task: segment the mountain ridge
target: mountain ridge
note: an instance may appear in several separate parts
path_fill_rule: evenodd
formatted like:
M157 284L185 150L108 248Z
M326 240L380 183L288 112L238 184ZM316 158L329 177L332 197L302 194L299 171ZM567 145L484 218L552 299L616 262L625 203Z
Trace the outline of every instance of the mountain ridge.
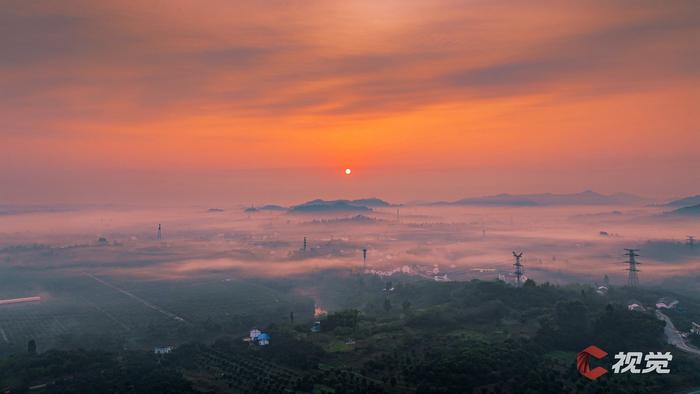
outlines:
M446 201L431 203L427 205L466 205L497 206L540 206L563 205L606 205L639 203L645 200L641 197L627 193L617 193L606 195L589 190L577 193L560 194L554 193L518 194L503 193L489 196L463 198L455 201Z

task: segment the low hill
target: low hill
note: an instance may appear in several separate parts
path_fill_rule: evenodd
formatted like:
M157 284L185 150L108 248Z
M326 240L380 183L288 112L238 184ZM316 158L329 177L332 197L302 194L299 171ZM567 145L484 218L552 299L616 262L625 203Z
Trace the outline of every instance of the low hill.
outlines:
M344 217L329 219L315 219L307 223L318 224L373 224L382 221L377 219L366 216L361 214L356 215L351 217Z
M696 196L691 196L671 201L665 204L662 205L664 206L675 207L687 207L700 204L700 195L694 195Z
M370 207L388 207L392 205L392 204L378 198L366 198L362 199L358 199L349 201L353 204L365 206Z
M318 199L306 202L291 208L291 212L300 213L317 213L340 212L367 212L372 210L372 207L386 207L392 205L387 202L377 198L365 198L367 199L347 200L326 200Z
M269 205L265 205L258 207L249 207L245 209L244 210L244 211L249 213L253 212L266 211L285 211L288 209L286 208L278 205L268 204Z
M676 209L670 212L670 214L676 215L687 216L700 216L700 204L689 206L688 206Z
M588 190L580 193L562 194L547 193L537 194L501 194L489 196L461 199L453 202L441 203L451 205L483 205L506 206L540 206L563 205L609 205L639 203L644 200L640 197L624 193L619 193L607 195Z

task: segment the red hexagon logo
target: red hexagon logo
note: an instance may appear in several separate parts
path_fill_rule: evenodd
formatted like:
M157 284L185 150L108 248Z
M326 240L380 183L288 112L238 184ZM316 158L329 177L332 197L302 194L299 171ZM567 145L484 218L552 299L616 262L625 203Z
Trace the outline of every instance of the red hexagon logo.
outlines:
M590 358L601 359L605 357L608 353L594 345L591 345L577 354L577 369L581 374L589 379L594 380L607 373L609 371L603 367L590 368Z

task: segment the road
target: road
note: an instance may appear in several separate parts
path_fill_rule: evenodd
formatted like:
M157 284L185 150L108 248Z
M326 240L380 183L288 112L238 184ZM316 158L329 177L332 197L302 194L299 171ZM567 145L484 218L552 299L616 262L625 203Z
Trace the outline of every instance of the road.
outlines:
M667 338L667 342L686 352L695 354L700 356L700 350L690 345L689 346L683 337L682 337L669 317L662 312L658 310L655 311L658 319L666 321L666 325L664 329Z
M96 281L121 293L141 303L147 307L156 311L170 318L183 322L188 323L185 319L154 304L135 295L130 292L125 290L105 281L90 273L85 273Z

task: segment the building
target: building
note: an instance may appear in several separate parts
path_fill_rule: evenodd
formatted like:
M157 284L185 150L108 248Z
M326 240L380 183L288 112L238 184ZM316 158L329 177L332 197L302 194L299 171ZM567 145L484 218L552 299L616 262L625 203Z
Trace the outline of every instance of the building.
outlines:
M172 352L173 348L172 346L168 346L166 347L155 347L154 350L154 354L158 354L160 355L164 354L168 354Z
M607 286L598 286L596 290L596 293L602 296L603 296L607 295L608 291L609 290Z
M692 321L691 326L692 324L690 332L696 335L700 335L700 324L693 322Z
M254 328L250 330L250 335L249 333L250 340L255 340L258 336L262 334L263 333L259 330L255 328Z
M31 297L28 297L12 299L0 299L0 305L11 304L21 303L32 302L36 302L41 301L41 297L39 296L35 296Z
M316 333L317 333L321 331L321 322L319 321L315 321L311 328L311 332Z
M434 274L433 279L434 281L441 282L445 282L449 281L449 278L448 278L446 273L440 272L438 272Z
M631 303L629 304L628 305L628 310L631 311L644 312L645 310L645 308L639 304L637 303Z
M656 304L656 308L659 309L671 309L676 307L679 302L678 300L672 298L666 297L662 297Z
M270 338L269 334L265 333L262 333L256 337L255 340L256 343L261 346L265 346L269 344Z

